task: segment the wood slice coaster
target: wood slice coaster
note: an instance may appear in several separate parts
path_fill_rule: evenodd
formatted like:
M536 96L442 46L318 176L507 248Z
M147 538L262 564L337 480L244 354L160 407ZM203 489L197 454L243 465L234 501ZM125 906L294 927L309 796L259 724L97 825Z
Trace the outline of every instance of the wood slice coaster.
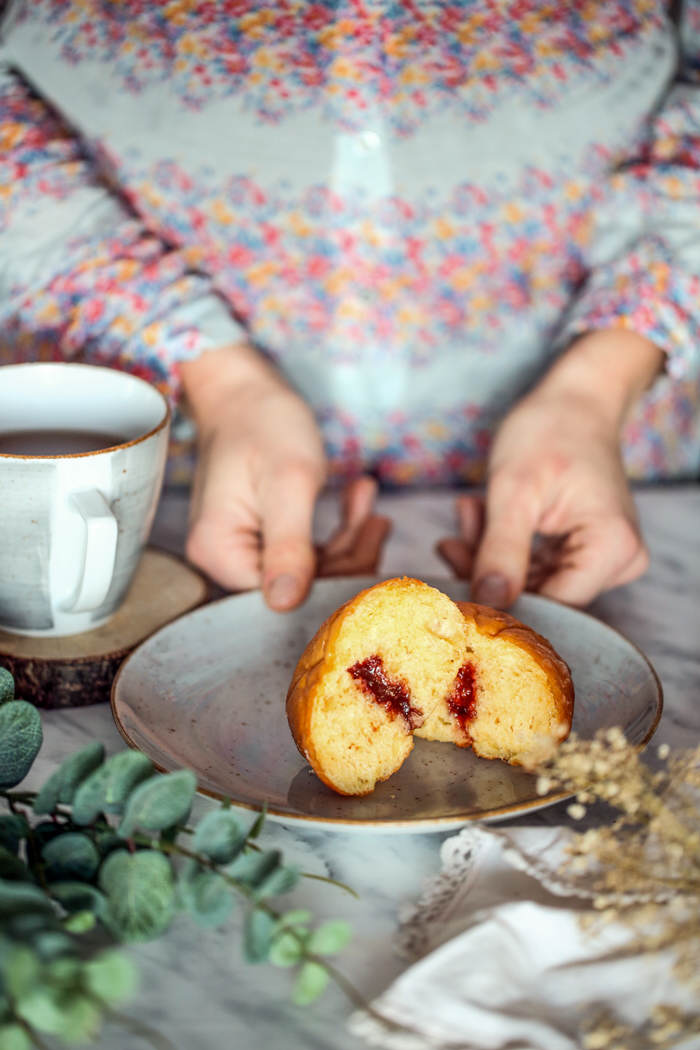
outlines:
M205 579L173 554L147 547L124 603L108 622L91 631L59 638L40 638L19 635L0 630L0 665L5 667L14 675L16 696L44 708L74 707L108 701L113 678L119 666L132 649L165 624L201 604L208 598L208 585Z

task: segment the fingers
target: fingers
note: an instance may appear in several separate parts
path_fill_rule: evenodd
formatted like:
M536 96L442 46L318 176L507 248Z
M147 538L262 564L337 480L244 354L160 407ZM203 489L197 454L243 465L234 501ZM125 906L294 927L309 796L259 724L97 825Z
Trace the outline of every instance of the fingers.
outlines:
M466 544L471 548L475 548L479 542L483 531L485 514L485 505L483 496L476 495L460 495L456 502L456 506L461 536Z
M190 526L186 546L186 557L226 590L245 590L260 586L260 566L259 519L250 499L239 495L247 491L238 472L222 457L203 454L195 477L190 510Z
M472 597L474 601L487 605L504 608L511 604L524 588L527 577L532 540L541 511L536 493L516 476L504 473L494 475L487 490L485 524L472 569Z
M391 520L373 513L377 489L376 481L368 476L361 476L348 484L344 490L341 501L341 521L338 529L318 551L317 575L321 576L344 575L355 575L376 572L384 544L391 529Z
M371 476L363 475L348 483L344 488L341 499L341 520L338 528L323 546L324 553L329 556L346 553L353 549L359 531L373 512L377 489L377 482Z
M590 524L571 534L562 552L561 565L539 587L540 594L572 605L583 606L588 604L601 592L630 582L644 573L649 563L648 552L638 531L626 518L621 517L614 519L604 519Z
M259 533L256 527L248 524L246 520L224 515L209 516L205 514L194 521L186 543L186 556L191 563L197 566L227 591L247 590L257 587L260 582L260 552Z
M473 551L460 537L448 537L441 540L436 544L435 551L447 564L458 578L467 580L471 578L471 573L473 562Z
M435 550L452 569L457 577L464 579L471 579L475 551L480 539L483 528L484 512L484 499L479 495L460 495L456 502L459 536L445 538L437 543Z
M388 518L372 514L360 527L355 534L353 547L331 555L323 548L319 551L317 571L318 576L333 576L374 574L378 568L384 544L391 530L392 523Z
M316 557L312 539L312 531L314 507L322 481L321 473L304 465L288 468L271 481L269 488L263 495L261 507L262 561L262 587L264 598L270 607L279 611L286 611L300 604L306 596L315 572Z

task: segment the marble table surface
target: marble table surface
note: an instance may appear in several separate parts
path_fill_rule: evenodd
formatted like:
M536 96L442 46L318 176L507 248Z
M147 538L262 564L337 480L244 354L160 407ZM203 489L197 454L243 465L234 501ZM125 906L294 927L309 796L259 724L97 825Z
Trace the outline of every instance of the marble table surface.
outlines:
M233 919L225 928L203 932L182 917L160 941L134 949L142 977L140 990L123 1011L160 1032L179 1050L357 1050L363 1044L344 1027L352 1008L342 992L333 987L313 1006L300 1010L289 1003L289 973L265 964L252 966L242 961L238 924ZM286 859L307 871L330 876L355 888L358 899L317 881L303 880L291 896L290 906L309 907L317 917L344 917L353 925L353 940L338 958L338 965L368 999L382 991L406 966L393 947L401 909L416 899L425 880L440 870L439 848L449 832L402 834L344 832L267 822L260 844L283 849ZM679 746L697 742L700 725L700 486L666 486L639 490L636 495L643 531L652 554L650 568L643 579L599 598L590 611L625 634L648 655L663 683L666 707L654 741ZM435 541L453 530L453 497L446 493L385 495L378 508L394 520L394 528L380 569L383 575L445 576L446 568L434 553ZM106 704L43 713L45 743L35 770L37 779L50 772L61 759L92 738L100 738L110 753L123 745ZM152 536L153 544L181 553L187 517L186 495L177 492L164 494ZM97 1044L104 1050L136 1050L147 1045L139 1036L110 1023ZM521 818L521 823L567 823L563 804ZM323 499L318 514L318 535L326 535L334 521L335 503ZM212 804L203 799L196 804L203 811Z

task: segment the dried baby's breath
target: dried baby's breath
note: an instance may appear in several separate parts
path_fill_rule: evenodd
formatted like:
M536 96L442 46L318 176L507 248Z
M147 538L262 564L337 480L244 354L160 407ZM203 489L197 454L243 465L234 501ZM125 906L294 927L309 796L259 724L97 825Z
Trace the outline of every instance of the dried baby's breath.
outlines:
M663 744L655 752L663 765L656 769L646 764L618 727L599 732L594 739L585 741L572 737L560 746L558 752L538 768L538 793L561 789L577 797L566 810L574 820L582 819L593 801L604 801L618 812L612 822L574 832L559 874L587 884L595 911L585 919L586 926L620 920L633 930L632 952L639 953L673 951L675 977L687 988L689 1002L699 1004L688 1012L671 1005L656 1006L634 1029L612 1014L601 1014L590 1027L583 1044L586 1050L663 1050L677 1045L679 1039L700 1031L700 748L675 752Z

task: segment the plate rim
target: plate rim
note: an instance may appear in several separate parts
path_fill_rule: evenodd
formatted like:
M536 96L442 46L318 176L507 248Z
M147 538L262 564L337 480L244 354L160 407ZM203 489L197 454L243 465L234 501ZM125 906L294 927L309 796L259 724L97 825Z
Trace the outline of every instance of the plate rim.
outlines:
M266 817L277 822L312 825L345 830L421 833L446 830L481 821L504 820L552 806L574 796L573 792L554 792L532 800L466 814L393 820L389 818L347 818L288 812L263 802L259 805L233 799L230 795L197 785L196 794L254 813L265 812ZM132 740L117 710L117 691L122 674L143 648L180 621L258 591L240 591L202 604L176 617L141 641L119 665L110 689L110 709L117 730L130 748L147 755L158 772L165 773L172 771L157 762ZM559 606L594 621L600 627L613 633L638 654L646 665L655 686L656 702L655 714L643 739L634 745L638 753L643 752L655 734L664 710L664 694L662 682L653 664L645 652L622 631L589 612L542 595L525 592L519 597L549 606ZM358 584L358 591L388 579L405 578L394 575L366 575L358 576L341 576L318 578L313 581L312 588L318 584L350 582ZM463 582L467 588L469 583L450 576L437 576L430 574L419 579L431 586L447 583Z

